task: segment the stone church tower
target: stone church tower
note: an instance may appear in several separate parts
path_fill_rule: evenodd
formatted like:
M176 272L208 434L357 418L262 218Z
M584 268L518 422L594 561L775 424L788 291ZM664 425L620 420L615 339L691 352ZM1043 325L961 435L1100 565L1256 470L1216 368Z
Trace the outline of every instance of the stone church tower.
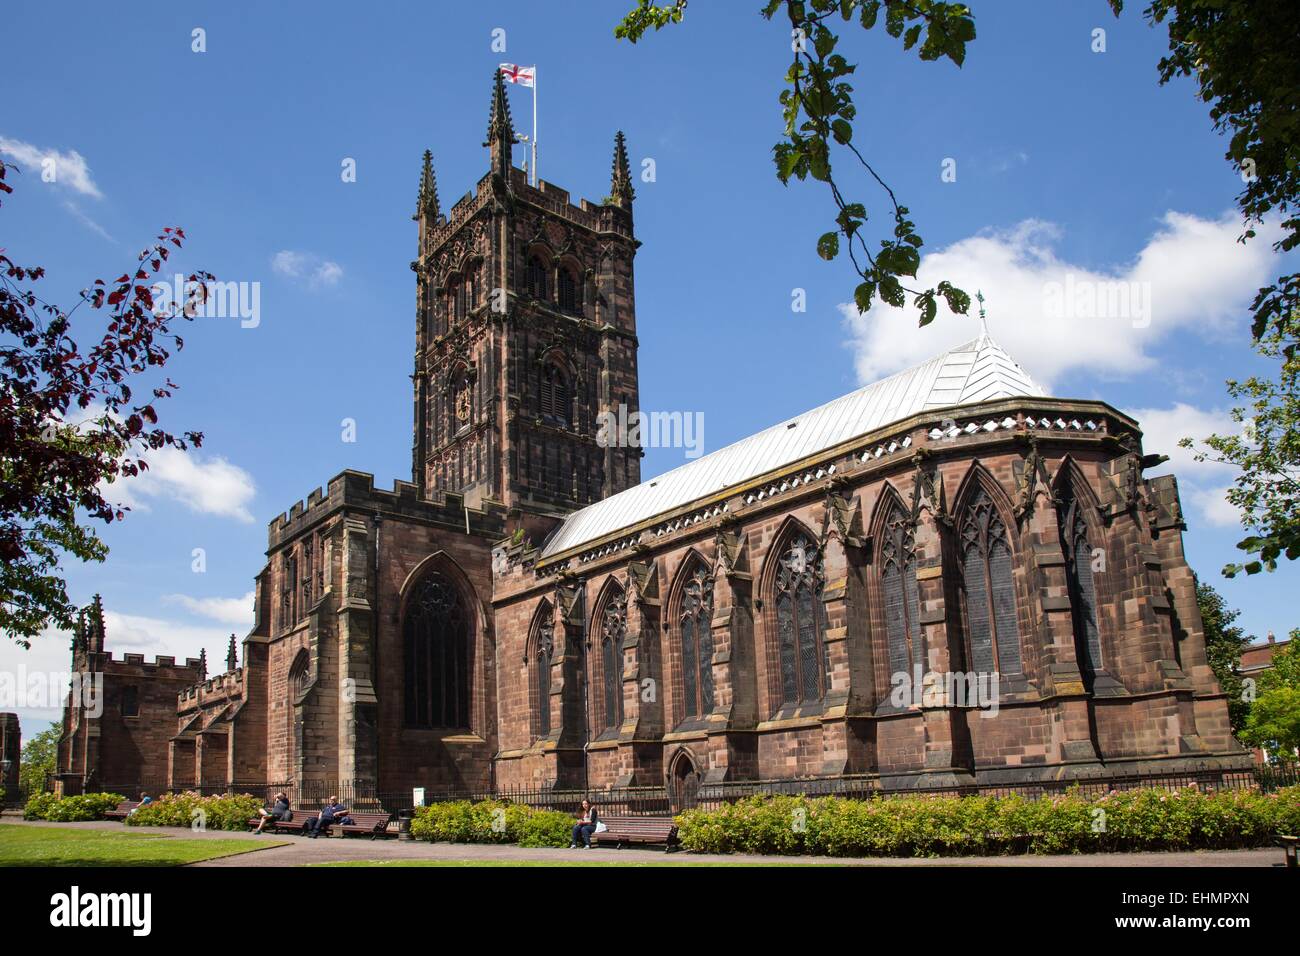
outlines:
M486 145L490 151L490 174L444 215L440 205L431 154L425 153L415 220L419 223L419 257L411 264L418 281L414 397L413 479L421 493L448 491L463 493L471 507L488 498L531 513L562 514L639 483L640 449L601 447L595 442L601 413L638 408L635 303L633 289L633 191L623 135L616 138L610 193L604 204L571 205L568 192L543 181L534 190L512 163L513 128L503 80L495 74Z

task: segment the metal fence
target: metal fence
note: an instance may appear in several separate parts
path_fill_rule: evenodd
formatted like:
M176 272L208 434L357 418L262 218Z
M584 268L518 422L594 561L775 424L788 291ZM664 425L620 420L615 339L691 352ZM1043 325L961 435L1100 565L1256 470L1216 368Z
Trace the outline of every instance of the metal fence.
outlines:
M1207 791L1242 790L1272 792L1281 787L1300 784L1300 764L1277 764L1235 769L1204 764L1177 773L1117 772L1113 769L1066 779L1016 783L989 783L941 787L908 787L905 780L884 781L877 775L728 782L704 785L695 793L684 793L662 786L615 788L603 790L536 788L456 789L444 785L424 787L424 805L452 801L503 800L536 808L575 813L583 799L591 799L606 815L663 816L693 808L712 809L753 795L834 796L860 799L923 795L970 796L1048 796L1074 789L1088 797L1137 788L1180 789L1191 786ZM188 786L169 786L165 782L95 783L94 790L120 793L129 799L187 791L205 795L249 794L268 802L279 792L285 792L295 807L319 806L333 795L351 809L398 812L415 806L415 789L380 789L372 780L290 782L204 782Z

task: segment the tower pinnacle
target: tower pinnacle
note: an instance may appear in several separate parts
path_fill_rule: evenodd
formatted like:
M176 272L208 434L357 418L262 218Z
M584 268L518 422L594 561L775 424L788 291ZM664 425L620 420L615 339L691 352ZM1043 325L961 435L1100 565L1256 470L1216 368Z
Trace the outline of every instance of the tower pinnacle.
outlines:
M491 148L491 169L508 182L509 172L512 165L512 147L514 135L508 100L501 72L499 68L494 71L492 99L487 137L484 146Z
M440 215L440 207L437 189L436 176L433 168L431 151L426 150L423 156L423 165L420 182L416 213L412 218L418 220L422 214L426 216L435 223Z
M635 193L631 183L631 173L624 135L621 130L616 133L609 200L614 204L626 209L630 209Z

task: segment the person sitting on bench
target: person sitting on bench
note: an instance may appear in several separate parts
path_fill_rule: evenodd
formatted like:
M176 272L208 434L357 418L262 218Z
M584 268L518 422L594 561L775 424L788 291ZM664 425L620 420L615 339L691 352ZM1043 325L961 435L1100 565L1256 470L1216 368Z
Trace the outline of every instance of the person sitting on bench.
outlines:
M589 800L583 799L582 804L582 814L578 823L573 826L570 848L576 848L580 841L584 849L591 849L591 836L596 830L599 821L597 811Z
M292 820L292 813L289 799L284 792L277 793L269 810L265 807L259 809L261 818L254 832L258 834L262 833L267 825L280 822L288 822Z
M307 835L312 838L319 836L321 829L326 828L335 823L342 825L348 825L352 823L352 818L348 816L348 808L338 802L338 797L331 795L317 817L310 819L307 823Z

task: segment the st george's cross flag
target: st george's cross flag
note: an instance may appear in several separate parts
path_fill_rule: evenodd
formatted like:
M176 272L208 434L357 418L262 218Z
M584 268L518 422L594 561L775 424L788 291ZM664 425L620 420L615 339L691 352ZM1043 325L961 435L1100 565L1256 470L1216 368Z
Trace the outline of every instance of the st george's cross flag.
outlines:
M533 87L535 78L535 66L520 66L500 63L500 70L505 80L526 87Z

